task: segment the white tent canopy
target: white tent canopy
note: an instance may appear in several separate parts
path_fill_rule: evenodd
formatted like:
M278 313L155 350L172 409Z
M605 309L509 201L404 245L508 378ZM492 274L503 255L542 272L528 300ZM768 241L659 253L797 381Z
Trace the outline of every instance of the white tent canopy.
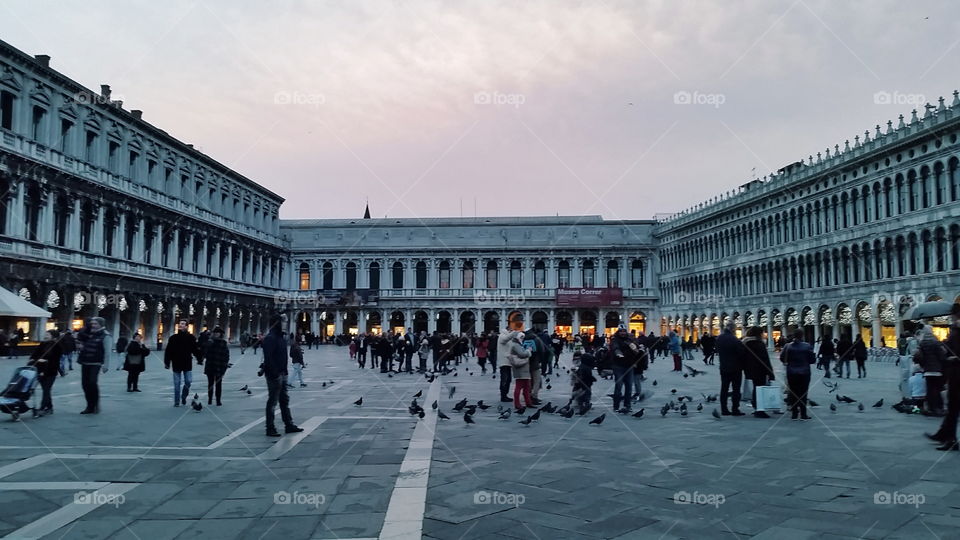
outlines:
M0 287L0 316L13 317L38 318L47 318L51 317L51 313L25 300L18 295L4 288Z

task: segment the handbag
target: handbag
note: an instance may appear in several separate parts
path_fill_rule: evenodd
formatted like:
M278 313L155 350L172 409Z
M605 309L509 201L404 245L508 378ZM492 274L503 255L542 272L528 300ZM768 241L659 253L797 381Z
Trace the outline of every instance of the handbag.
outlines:
M781 388L775 384L768 386L760 386L756 387L756 411L780 410L782 405Z

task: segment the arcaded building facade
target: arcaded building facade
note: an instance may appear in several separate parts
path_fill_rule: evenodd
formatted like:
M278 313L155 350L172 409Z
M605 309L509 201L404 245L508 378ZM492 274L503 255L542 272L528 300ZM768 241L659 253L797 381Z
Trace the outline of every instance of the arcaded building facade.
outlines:
M740 329L756 325L766 329L771 339L786 331L803 328L810 340L828 335L859 334L872 346L892 345L902 329L901 314L914 303L939 299L951 301L960 297L960 177L957 170L960 157L960 99L956 90L949 105L944 98L907 118L893 121L789 166L764 179L748 183L735 192L689 210L659 224L656 231L660 270L660 329L675 328L686 334L718 331L725 320L733 320ZM946 321L939 320L935 331L944 334Z
M0 255L2 285L54 314L51 321L15 322L36 339L45 327L76 327L86 316L101 315L115 334L141 332L148 336L161 336L178 317L188 318L194 327L221 325L234 337L243 329L259 329L266 324L261 315L272 308L274 293L284 282L284 265L288 255L279 236L278 211L282 198L143 120L139 111L128 111L111 98L108 86L94 93L49 67L49 56L31 57L0 41Z
M297 331L332 335L336 334L411 329L415 331L479 332L513 324L568 333L576 331L604 333L623 322L639 333L645 330L656 303L654 221L607 221L597 216L565 217L459 218L323 220L283 220L281 228L289 242L291 257L289 312L293 313Z

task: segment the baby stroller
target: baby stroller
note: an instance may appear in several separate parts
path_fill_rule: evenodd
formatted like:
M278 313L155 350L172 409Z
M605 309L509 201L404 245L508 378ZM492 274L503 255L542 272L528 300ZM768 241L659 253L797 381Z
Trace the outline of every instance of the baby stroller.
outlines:
M36 408L30 406L26 403L32 396L38 380L37 368L30 366L23 366L16 369L8 385L0 394L0 413L6 413L11 415L14 421L18 420L20 415L32 410L34 417L38 416Z

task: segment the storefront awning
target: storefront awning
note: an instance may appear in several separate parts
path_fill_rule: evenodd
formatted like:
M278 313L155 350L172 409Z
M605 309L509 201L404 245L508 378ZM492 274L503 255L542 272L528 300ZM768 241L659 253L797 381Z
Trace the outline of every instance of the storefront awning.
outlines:
M38 318L49 318L51 313L25 300L18 295L4 288L0 288L0 316L13 317Z

